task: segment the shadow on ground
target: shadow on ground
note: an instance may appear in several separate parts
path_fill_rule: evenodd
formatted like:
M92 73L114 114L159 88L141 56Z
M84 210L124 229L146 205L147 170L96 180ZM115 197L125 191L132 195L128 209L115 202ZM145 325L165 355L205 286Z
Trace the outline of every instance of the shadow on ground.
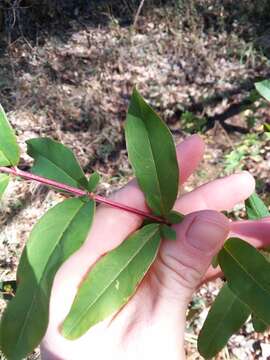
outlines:
M117 21L122 26L130 26L133 22L141 0L111 0L107 1L101 0L57 0L8 0L0 2L0 29L2 50L11 42L22 36L26 39L35 43L40 34L45 33L49 36L57 34L64 37L65 31L70 28L70 21L75 19L84 28L89 25L98 27L107 26L113 21ZM224 1L216 0L207 1L201 0L190 1L186 0L151 0L144 3L141 15L147 15L157 12L163 17L169 15L173 16L181 15L184 29L191 29L196 25L204 32L213 32L218 33L226 31L228 33L234 32L237 24L241 25L239 35L248 41L256 40L261 47L265 41L267 48L270 47L268 34L270 17L270 4L268 0L253 1L245 0L234 1L228 0Z

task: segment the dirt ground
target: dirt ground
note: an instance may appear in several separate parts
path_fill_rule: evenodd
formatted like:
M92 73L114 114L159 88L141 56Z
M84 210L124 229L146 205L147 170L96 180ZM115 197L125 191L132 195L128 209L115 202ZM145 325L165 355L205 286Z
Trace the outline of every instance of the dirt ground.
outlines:
M242 169L250 171L256 178L259 191L268 202L270 153L270 136L263 131L263 123L270 123L269 110L260 100L254 101L252 90L254 82L269 75L269 61L261 49L255 46L252 40L243 39L240 25L236 23L233 31L207 31L198 25L185 30L181 17L157 9L150 15L142 14L135 30L130 26L120 26L116 18L110 18L106 25L98 26L85 17L70 20L67 26L39 33L34 41L22 35L4 47L0 59L0 99L17 134L22 153L20 168L27 171L31 165L31 160L26 153L25 139L49 135L72 148L87 174L97 170L103 178L98 192L106 195L124 185L133 176L128 162L123 133L123 125L130 95L134 84L168 124L177 142L194 132L199 131L207 145L204 159L196 174L185 184L185 191L190 191L200 184ZM31 229L38 218L49 208L61 199L61 195L35 184L15 179L10 185L0 207L0 281L14 279L19 257ZM270 359L270 334L255 334L249 321L238 334L232 337L227 347L218 355L217 359ZM188 359L200 359L196 347L196 337L212 301L217 294L222 282L220 280L202 287L194 296L190 309L198 309L196 314L187 325L186 339ZM243 215L243 204L231 211L231 217L237 218ZM31 358L38 358L38 350Z

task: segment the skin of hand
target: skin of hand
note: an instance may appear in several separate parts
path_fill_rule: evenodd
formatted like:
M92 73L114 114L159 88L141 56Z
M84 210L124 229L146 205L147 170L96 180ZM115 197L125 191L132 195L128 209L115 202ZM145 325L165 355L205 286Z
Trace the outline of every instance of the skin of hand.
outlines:
M240 234L256 245L262 245L266 240L267 226L269 234L269 220L264 231L256 231L256 222L241 222L234 225L219 211L228 210L251 195L255 187L254 179L249 173L244 172L210 182L180 197L175 204L175 209L187 215L182 223L174 226L177 233L177 241L163 241L157 258L132 298L120 312L93 327L79 339L71 341L61 336L59 329L70 308L79 285L93 264L103 255L120 244L124 239L141 225L142 219L137 215L102 205L98 207L93 225L85 244L71 257L63 265L58 271L54 281L50 305L49 325L41 346L42 360L77 360L98 359L137 360L162 359L179 360L185 358L184 343L185 317L188 304L194 292L202 282L219 275L220 271L209 268L212 258L222 246L229 234ZM203 156L204 144L199 136L193 135L176 147L180 170L180 179L181 185L192 174ZM113 200L147 211L144 198L135 181L130 183L112 196ZM249 229L245 230L247 224Z

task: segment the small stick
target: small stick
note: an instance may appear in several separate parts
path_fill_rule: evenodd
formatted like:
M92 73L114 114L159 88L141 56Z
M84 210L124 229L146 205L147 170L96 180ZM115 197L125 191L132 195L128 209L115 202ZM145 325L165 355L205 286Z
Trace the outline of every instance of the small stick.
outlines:
M144 4L145 0L141 0L140 4L137 11L134 19L133 28L136 28L137 23L142 9Z

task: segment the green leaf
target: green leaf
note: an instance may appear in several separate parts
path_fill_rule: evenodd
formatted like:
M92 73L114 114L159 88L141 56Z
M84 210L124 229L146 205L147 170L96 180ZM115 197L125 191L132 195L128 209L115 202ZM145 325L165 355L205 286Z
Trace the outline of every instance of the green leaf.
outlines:
M211 265L214 267L212 268L217 268L219 264L218 261L218 256L216 255L212 258Z
M88 191L91 192L95 191L98 184L100 180L100 175L96 172L94 172L90 177L88 181Z
M1 105L0 106L0 166L11 166L9 165L15 166L19 163L20 153L18 143L17 145L16 137L12 128L9 123L6 115Z
M143 227L146 225L152 224L157 222L156 221L150 218L144 218L143 221L142 225L140 226Z
M259 219L268 216L270 216L270 213L267 207L264 203L256 193L253 193L245 202L246 212L247 210L248 219Z
M268 325L264 323L264 321L260 319L254 314L252 314L252 323L254 330L255 331L260 333L264 333L263 332L267 331L268 327Z
M260 319L254 314L252 314L252 321L253 327L256 332L262 333L268 330L268 325L262 320L264 319ZM268 248L264 249L260 249L259 251L265 258L269 263L270 261L270 249Z
M140 229L129 237L118 247L100 259L91 270L82 284L76 296L70 311L63 323L62 332L63 336L69 339L75 339L81 336L92 326L101 321L121 308L135 292L138 285L140 283L157 255L161 239L160 240L159 224L150 224Z
M78 198L72 198L64 201L48 211L39 221L32 230L30 237L24 250L20 262L17 275L19 285L14 299L10 301L2 318L0 329L0 342L1 348L7 358L14 359L21 359L34 349L40 342L46 331L48 319L49 302L52 284L56 272L66 259L81 246L85 240L90 228L94 214L95 205L93 201L83 202Z
M263 97L268 101L270 101L270 80L263 80L263 81L255 83L255 87L256 89L260 94Z
M10 178L9 176L4 174L0 174L0 201L2 196L3 196L4 192L6 189L8 185Z
M167 216L166 214L166 219L169 223L173 224L177 224L182 222L184 218L184 215L176 211L172 210Z
M270 264L261 253L249 244L242 240L237 238L229 238L218 255L219 264L225 275L231 290L238 296L240 300L246 304L255 315L262 319L268 324L270 324L270 283L269 278L270 268Z
M64 145L49 138L35 138L27 141L27 153L34 158L34 165L30 171L35 174L78 188L78 187L88 189L88 182L79 164L72 151Z
M264 203L256 193L254 193L245 201L245 205L248 219L259 219L270 215L268 209ZM267 330L268 326L260 319L254 314L252 312L252 321L253 327L256 332L264 332ZM269 259L269 253L266 251L259 250L260 253L265 256L266 259Z
M165 216L169 213L173 206L177 197L178 189L179 172L175 147L172 136L168 128L165 124L148 104L144 100L135 88L134 89L128 111L125 129L126 139L129 159L133 168L140 187L144 193L147 203L155 214Z
M269 246L263 249L259 249L259 251L265 258L269 263L270 261L270 248Z
M269 131L270 133L270 124L268 123L264 123L264 131L268 133Z
M227 284L225 284L216 298L208 314L198 338L198 349L201 355L205 358L209 358L213 357L224 347L231 336L240 329L247 319L250 313L249 308L243 303L239 299L230 289Z
M176 240L177 237L176 232L174 229L169 226L165 224L164 224L160 226L161 233L161 237L164 239L172 240Z

